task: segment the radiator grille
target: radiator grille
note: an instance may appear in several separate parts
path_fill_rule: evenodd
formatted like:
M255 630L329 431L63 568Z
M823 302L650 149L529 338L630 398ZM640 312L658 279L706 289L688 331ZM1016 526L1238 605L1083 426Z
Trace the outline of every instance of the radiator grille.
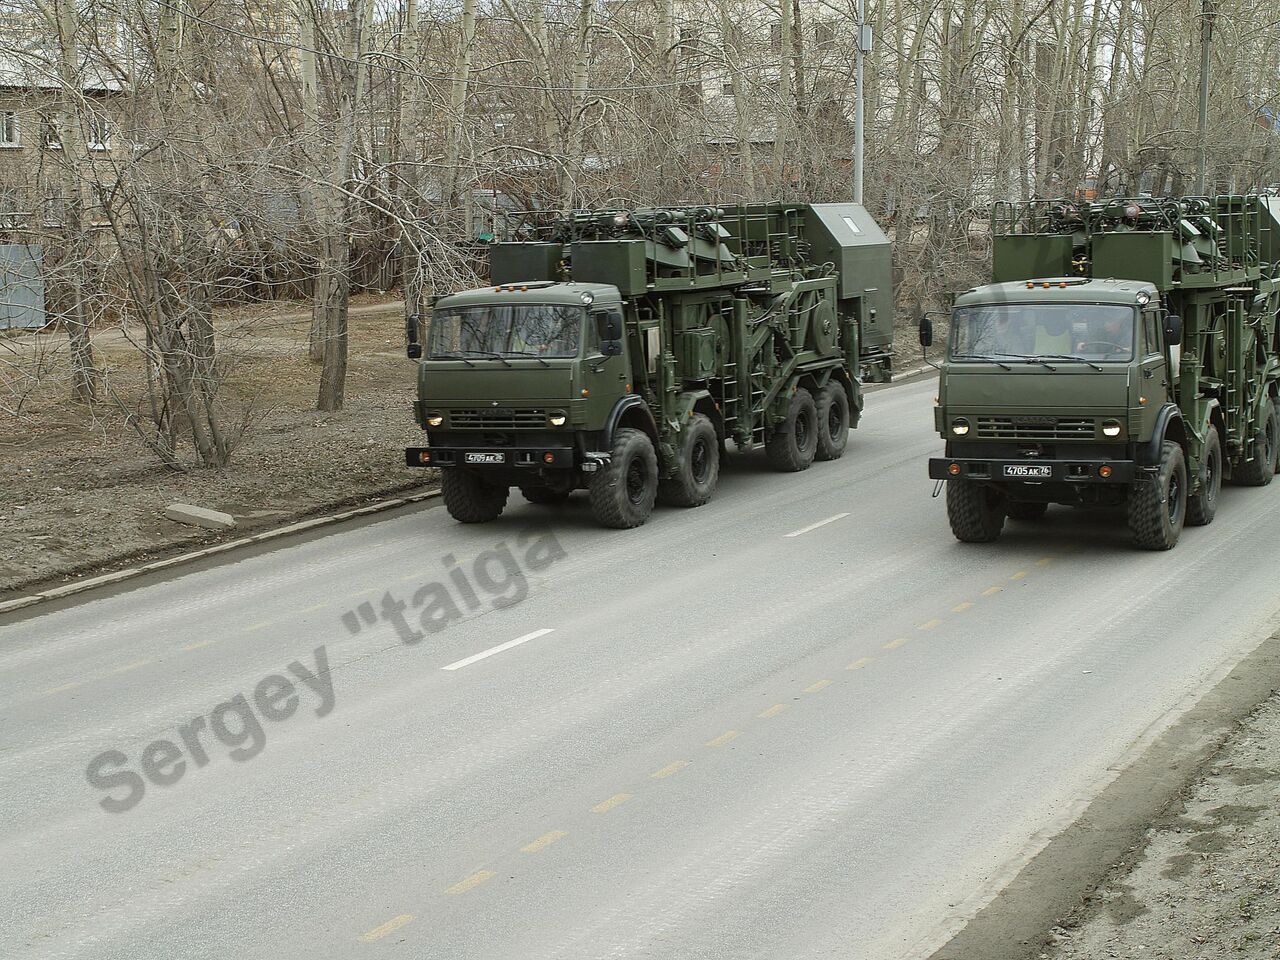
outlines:
M1025 420L1012 417L978 417L978 438L1038 441L1081 440L1092 440L1095 436L1095 422L1093 418L1029 418Z
M543 429L547 426L546 411L542 409L480 408L452 410L449 414L449 427L457 429L498 430L527 429Z

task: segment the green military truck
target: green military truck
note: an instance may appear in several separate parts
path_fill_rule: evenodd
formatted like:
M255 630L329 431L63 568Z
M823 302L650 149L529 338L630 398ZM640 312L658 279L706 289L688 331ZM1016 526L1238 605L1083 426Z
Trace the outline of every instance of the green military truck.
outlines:
M1280 198L1255 196L1179 199L1135 198L1079 205L1063 200L997 205L993 211L993 284L966 291L954 300L935 413L937 428L946 441L945 456L929 460L930 478L946 482L946 509L954 536L964 542L997 540L1008 517L1033 523L1053 504L1124 506L1135 545L1156 551L1174 547L1185 524L1202 525L1213 521L1223 480L1257 486L1269 484L1277 468L1280 288ZM932 318L920 320L921 344L932 342Z
M490 245L491 285L435 300L423 352L414 323L409 326L409 356L419 358L416 418L428 441L405 451L409 466L440 468L445 506L459 522L487 522L501 515L513 487L532 503L554 503L585 487L597 522L620 529L645 523L657 500L688 508L708 502L717 487L722 450L730 439L740 451L762 446L776 468L792 472L841 455L862 410L862 381L891 377L892 281L888 241L864 208L849 203L574 212L559 218L531 239Z

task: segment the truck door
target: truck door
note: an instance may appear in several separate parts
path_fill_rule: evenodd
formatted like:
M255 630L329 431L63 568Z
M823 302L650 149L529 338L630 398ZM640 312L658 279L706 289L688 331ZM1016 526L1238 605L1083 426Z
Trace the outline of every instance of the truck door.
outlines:
M589 314L590 321L586 332L588 361L582 367L583 386L589 390L589 419L594 423L602 421L618 398L624 394L629 381L628 350L626 327L623 323L622 353L602 359L597 328L596 314L603 312L615 313L621 322L622 310L617 306L610 306Z
M1137 340L1139 351L1139 394L1148 398L1145 408L1154 421L1154 415L1164 406L1171 396L1170 368L1163 341L1160 311L1152 309L1140 312L1140 328Z

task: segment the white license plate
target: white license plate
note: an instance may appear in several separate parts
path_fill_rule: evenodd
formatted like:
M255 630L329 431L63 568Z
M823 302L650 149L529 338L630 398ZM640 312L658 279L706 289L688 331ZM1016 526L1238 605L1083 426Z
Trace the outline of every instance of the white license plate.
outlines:
M500 452L467 452L464 456L464 462L470 464L501 464L506 462L505 454Z
M1006 464L1003 468L1003 475L1008 478L1017 478L1046 479L1052 477L1052 466L1048 464Z

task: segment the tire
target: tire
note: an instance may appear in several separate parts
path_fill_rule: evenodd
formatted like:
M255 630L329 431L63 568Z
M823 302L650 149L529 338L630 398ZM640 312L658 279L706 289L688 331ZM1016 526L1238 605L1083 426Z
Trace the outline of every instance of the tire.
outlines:
M1187 506L1186 525L1201 526L1211 523L1215 516L1222 483L1223 467L1223 458L1220 439L1216 427L1210 427L1205 437L1203 458L1204 472L1200 490L1194 495L1188 497Z
M501 515L508 499L509 489L484 483L478 475L466 469L454 467L441 470L442 496L447 510L454 519L463 523L480 523L492 521Z
M798 472L807 469L813 461L817 446L817 410L813 397L807 389L799 388L792 397L785 420L777 425L766 439L766 456L775 469L785 472Z
M949 523L956 539L968 543L989 543L998 539L1002 531L1006 516L1006 504L1002 495L993 488L964 479L947 480L946 500Z
M530 503L544 505L564 503L570 495L571 489L559 490L544 486L536 485L526 485L520 487L522 496Z
M624 426L614 432L609 463L590 476L589 495L593 514L600 525L620 529L635 528L646 522L653 510L658 486L658 466L653 444L644 431Z
M1274 405L1269 401L1263 405L1263 420L1253 444L1253 458L1247 462L1240 465L1233 477L1238 484L1248 486L1266 486L1271 482L1275 474L1278 442L1277 431L1280 427L1280 423L1277 419Z
M663 504L682 507L698 507L711 499L718 484L720 465L720 440L710 419L703 414L696 414L687 421L678 441L676 473L658 484L658 497Z
M1187 477L1185 459L1181 446L1171 441L1164 441L1159 466L1154 480L1147 479L1136 481L1129 490L1128 522L1135 546L1148 550L1168 550L1175 546L1183 529L1187 514Z
M832 380L819 392L816 402L817 445L814 459L821 461L837 460L841 457L847 445L850 426L849 400L841 383Z
M1047 512L1049 504L1042 502L1009 502L1006 506L1007 516L1012 519L1022 521L1037 521L1043 519Z

